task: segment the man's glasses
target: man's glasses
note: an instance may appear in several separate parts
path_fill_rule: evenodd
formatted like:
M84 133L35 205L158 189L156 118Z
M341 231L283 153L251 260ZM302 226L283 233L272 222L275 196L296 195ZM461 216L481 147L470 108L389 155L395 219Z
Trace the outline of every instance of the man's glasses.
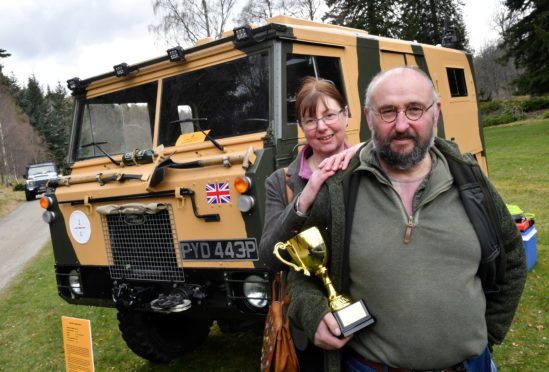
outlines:
M400 112L404 112L405 116L410 120L415 121L420 119L424 113L424 112L428 110L433 106L435 102L434 101L431 105L425 108L421 105L415 104L410 105L404 110L399 111L394 107L385 107L379 110L380 111L373 110L375 114L380 116L383 121L389 123L393 123L397 117Z
M320 120L323 120L325 124L329 125L333 124L340 118L340 114L345 113L346 109L344 108L338 111L330 111L326 113L326 114L319 118L305 118L300 121L300 125L301 124L304 130L311 130L316 129Z

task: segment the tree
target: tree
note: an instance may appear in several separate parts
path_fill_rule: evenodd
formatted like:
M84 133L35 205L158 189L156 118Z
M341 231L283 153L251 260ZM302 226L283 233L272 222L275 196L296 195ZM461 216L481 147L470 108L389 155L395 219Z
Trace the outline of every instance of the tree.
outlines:
M0 47L0 58L6 58L12 55L9 53L4 49L1 49ZM3 66L4 65L0 64L0 75L2 74L2 70Z
M267 19L273 17L275 10L275 2L271 0L249 0L243 7L239 16L235 19L235 23L239 25L249 24L262 23Z
M508 32L511 26L517 23L520 18L519 16L519 12L515 11L507 11L502 8L498 8L493 16L491 21L492 25L492 29L496 31L501 36Z
M339 25L361 29L365 30L374 35L393 37L397 37L399 26L397 1L373 0L327 0L326 4L329 8L328 12L324 15L323 20Z
M542 94L549 93L549 2L545 0L506 0L505 4L508 10L508 18L513 17L515 12L519 12L518 20L503 33L503 41L501 45L507 51L503 58L507 60L514 58L514 64L524 70L515 81L520 93Z
M45 97L46 107L46 111L41 133L45 139L49 150L53 156L58 166L61 167L66 156L72 117L72 100L68 98L66 89L59 83L53 91L49 89Z
M469 45L468 39L461 8L464 4L459 0L429 0L424 2L420 2L413 0L403 0L401 5L400 24L400 28L396 36L402 39L411 40L434 45L442 43L444 35L444 31L451 27L457 37L457 43L454 47L458 49L468 49Z
M249 0L242 9L240 15L234 20L237 25L259 23L264 23L267 19L277 15L286 15L302 19L315 20L319 20L319 10L324 3L324 0Z
M46 109L43 92L38 81L34 75L29 77L27 87L22 90L21 97L17 102L22 108L29 118L29 123L41 133L42 129L43 119L45 115Z
M324 3L324 0L295 0L294 3L292 12L290 15L294 16L298 18L307 19L313 21L318 20L318 14L319 10Z
M235 4L236 0L201 0L197 1L193 0L153 0L153 11L156 17L160 18L157 24L150 25L149 30L164 38L167 43L178 45L186 45L193 44L198 40L206 37L219 38L225 30L231 11Z
M45 146L37 131L29 125L27 117L23 115L11 96L9 89L0 83L0 124L2 132L0 140L0 170L2 181L6 181L15 176L24 174L26 165L41 162L49 159Z
M505 63L501 63L501 58L504 52L499 46L499 41L495 41L484 46L474 57L474 65L477 89L480 100L488 100L500 98L509 98L516 92L512 84L518 75L517 70L511 60Z
M14 83L16 86L16 81L14 77L11 78L4 75L3 76L2 68L3 70L3 66L0 62L0 84L3 84L7 86L11 89L12 91ZM4 49L0 49L0 59L8 57L12 55L9 53Z

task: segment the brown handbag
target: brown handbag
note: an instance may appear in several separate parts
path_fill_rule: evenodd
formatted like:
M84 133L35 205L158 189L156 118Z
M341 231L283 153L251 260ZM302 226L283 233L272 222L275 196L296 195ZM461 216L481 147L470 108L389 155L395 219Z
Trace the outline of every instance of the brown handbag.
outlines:
M290 300L287 292L286 273L282 271L275 275L272 285L272 302L266 318L264 332L261 356L261 371L266 372L299 371L299 365L294 345L290 331L288 313L288 307Z

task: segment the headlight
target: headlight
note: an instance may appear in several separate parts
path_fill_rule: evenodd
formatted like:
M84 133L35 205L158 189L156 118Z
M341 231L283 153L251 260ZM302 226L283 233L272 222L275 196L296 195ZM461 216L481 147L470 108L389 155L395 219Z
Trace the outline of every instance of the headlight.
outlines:
M240 211L244 213L250 211L253 207L255 203L254 198L248 195L242 195L238 198L237 203L237 205Z
M45 211L42 216L44 222L51 224L55 219L55 213L51 211Z
M77 295L82 295L83 293L81 285L81 279L79 273L75 270L71 270L69 273L69 285L70 287L72 292Z
M269 282L257 275L249 275L245 280L243 286L243 292L249 303L253 306L259 308L264 308L268 303L268 283Z
M27 184L29 188L35 187L34 186L35 182L33 181L28 181Z

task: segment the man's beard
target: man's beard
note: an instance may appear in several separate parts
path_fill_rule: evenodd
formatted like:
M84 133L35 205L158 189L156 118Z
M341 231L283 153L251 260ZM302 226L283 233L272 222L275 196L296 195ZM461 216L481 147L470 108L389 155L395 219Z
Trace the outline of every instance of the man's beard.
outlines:
M377 132L373 129L372 133L374 149L380 159L384 161L389 166L401 170L407 170L418 164L422 161L429 150L434 144L434 129L432 129L431 135L428 140L422 140L413 132L409 128L405 133L395 134L391 135L384 140L378 138ZM404 138L413 140L414 144L412 151L408 153L396 152L392 151L390 147L391 140L396 139L404 139Z

